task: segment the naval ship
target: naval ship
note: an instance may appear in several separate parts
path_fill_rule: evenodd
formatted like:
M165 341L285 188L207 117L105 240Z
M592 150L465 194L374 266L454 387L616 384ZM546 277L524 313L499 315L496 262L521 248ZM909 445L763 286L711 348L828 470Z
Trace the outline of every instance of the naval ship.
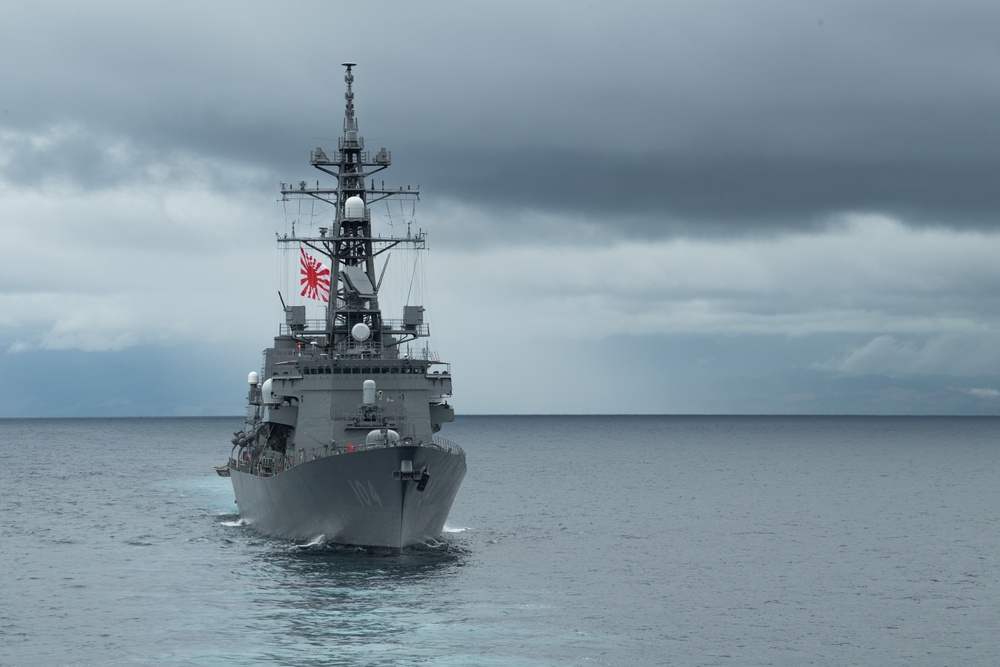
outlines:
M425 342L430 333L422 305L405 303L394 320L379 307L387 263L400 248L425 249L427 235L422 231L373 230L371 210L376 202L419 199L419 188L378 188L371 176L390 167L392 154L383 147L372 155L366 148L355 117L353 63L346 63L344 128L336 148L311 150L310 164L332 180L326 188L303 181L280 185L282 201L303 200L327 208L329 226L278 235L279 246L298 255L301 296L319 301L322 318L308 319L306 305L288 305L279 291L284 318L272 345L264 351L262 370L249 373L248 409L244 428L234 434L228 465L218 469L220 475L230 476L242 521L260 533L307 544L327 543L396 549L433 542L439 537L466 472L466 452L437 434L443 424L453 421L451 366L440 361Z

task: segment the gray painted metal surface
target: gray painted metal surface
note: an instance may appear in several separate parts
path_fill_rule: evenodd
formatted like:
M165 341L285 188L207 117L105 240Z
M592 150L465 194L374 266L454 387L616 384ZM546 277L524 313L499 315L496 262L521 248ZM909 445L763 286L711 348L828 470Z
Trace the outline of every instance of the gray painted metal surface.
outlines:
M307 321L304 306L285 307L285 321L270 348L265 349L263 371L250 373L246 427L234 435L229 470L241 516L246 523L262 533L286 539L399 548L438 538L467 469L464 450L433 435L455 416L448 400L452 390L450 369L425 344L412 352L410 343L430 336L420 304L405 304L401 319L384 318L377 298L385 268L376 274L374 257L402 244L422 251L426 242L422 230L399 237L372 234L369 204L386 199L419 197L415 188L375 189L371 175L390 167L391 155L384 147L372 158L365 148L354 112L353 65L345 62L347 90L343 135L334 151L317 148L310 153L311 165L337 180L336 188L308 187L305 181L281 187L283 199L313 199L332 206L334 227L320 228L317 236L284 235L277 241L325 258L327 263L311 262L310 297L323 296L312 281L329 266L330 291L324 320Z
M242 519L259 532L282 538L304 542L319 541L396 548L432 541L440 535L466 470L465 458L437 448L404 446L350 452L309 461L270 477L263 477L233 469L231 475ZM399 471L403 460L411 460L414 470L428 468L431 476L422 492L417 490L418 482L393 479L392 472Z

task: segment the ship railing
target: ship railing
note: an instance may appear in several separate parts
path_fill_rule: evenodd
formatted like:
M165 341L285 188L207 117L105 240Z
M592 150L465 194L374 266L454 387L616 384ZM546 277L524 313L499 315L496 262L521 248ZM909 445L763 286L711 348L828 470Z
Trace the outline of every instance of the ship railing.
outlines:
M252 457L245 460L241 460L231 456L228 462L229 467L238 471L244 472L266 477L276 475L292 467L296 464L295 457L289 454L263 459L259 459Z
M314 451L310 453L303 452L297 455L290 453L263 460L258 460L252 457L246 460L240 460L231 456L228 462L229 467L236 470L261 476L271 476L279 474L303 462L338 455L356 452L398 446L399 443L378 442L359 444L338 444L324 447L321 451ZM417 446L432 447L464 458L466 454L463 448L457 444L440 436L434 435L431 442L416 442Z
M435 435L430 442L420 441L407 442L407 437L397 442L379 442L359 444L339 444L329 449L329 454L323 454L315 458L328 455L352 453L352 452L395 447L401 445L411 445L434 448L464 457L466 453L461 446L447 439Z
M231 459L230 466L248 472L255 469L258 474L276 474L302 463L327 457L398 446L399 443L376 442L359 444L338 443L334 445L325 447L321 450L316 450L294 454L287 454L274 460L274 464L267 469L270 473L263 472L263 468L250 466ZM432 442L416 442L417 446L434 448L464 457L466 452L457 444L435 436Z
M303 321L304 327L297 325L293 327L287 323L281 323L279 329L279 335L288 336L299 334L311 334L324 333L326 329L326 321L323 319L308 319Z
M347 139L341 136L338 140L338 151L342 153L346 149L362 149L361 157L363 161L367 161L368 157L368 151L363 150L364 148L364 139L360 136L355 137L357 138Z
M447 452L460 455L460 456L465 457L465 452L463 448L457 444L443 437L434 434L432 445Z
M430 335L429 324L409 322L404 319L383 319L382 321L384 330L393 333L405 335L413 335L419 337L427 337Z
M345 357L362 358L368 357L372 358L376 357L381 358L383 353L383 348L382 344L371 340L361 341L351 340L341 342L334 346L333 350L337 355Z
M384 346L380 343L369 341L360 342L352 340L347 340L339 343L333 347L333 352L341 357L366 358L400 358L436 362L440 361L437 352L426 347L422 347L414 349L409 346Z
M425 323L411 323L402 318L394 319L387 318L382 320L383 332L400 335L409 335L426 339L430 334L429 324ZM284 323L279 323L279 334L283 336L303 335L307 336L312 335L325 334L327 329L326 319L308 319L294 326Z

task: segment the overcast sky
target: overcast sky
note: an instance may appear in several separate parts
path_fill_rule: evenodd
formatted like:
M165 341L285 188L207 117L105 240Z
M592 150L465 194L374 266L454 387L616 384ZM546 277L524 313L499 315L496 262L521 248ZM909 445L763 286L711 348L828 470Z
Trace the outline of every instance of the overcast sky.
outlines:
M452 364L458 413L777 413L998 414L1000 408L1000 3L923 1L443 2L95 2L12 3L0 24L0 366L0 416L240 414L247 372L258 368L278 320L275 232L298 213L276 201L280 181L315 180L308 151L334 145L343 127L343 60L355 61L357 113L367 145L393 150L387 185L421 185L416 223L430 232L426 306L440 356Z

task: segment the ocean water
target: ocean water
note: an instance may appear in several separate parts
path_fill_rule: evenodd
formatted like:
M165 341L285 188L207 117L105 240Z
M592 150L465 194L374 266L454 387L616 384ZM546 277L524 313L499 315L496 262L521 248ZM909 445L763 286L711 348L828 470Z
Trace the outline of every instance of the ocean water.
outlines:
M346 548L302 547L257 535L238 521L229 480L211 470L224 461L240 418L0 420L0 665L847 665L993 665L997 659L1000 616L1000 418L784 417L462 417L442 434L466 447L470 468L440 544L389 557Z

